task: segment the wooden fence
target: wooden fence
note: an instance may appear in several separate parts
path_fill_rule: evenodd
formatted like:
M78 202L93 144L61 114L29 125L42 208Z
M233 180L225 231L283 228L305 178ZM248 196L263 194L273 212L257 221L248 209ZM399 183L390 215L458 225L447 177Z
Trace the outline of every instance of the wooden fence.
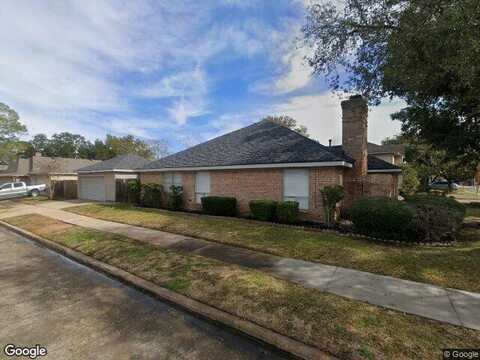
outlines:
M77 180L52 180L53 184L53 199L75 199L78 197L77 190Z

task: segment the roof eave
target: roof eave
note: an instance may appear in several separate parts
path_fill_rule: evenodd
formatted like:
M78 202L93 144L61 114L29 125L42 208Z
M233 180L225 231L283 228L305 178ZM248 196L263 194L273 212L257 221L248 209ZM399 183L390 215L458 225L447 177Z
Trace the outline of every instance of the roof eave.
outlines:
M163 168L141 169L136 170L136 172L158 172L181 171L196 171L219 170L232 170L251 169L274 168L289 168L322 167L344 167L351 168L352 164L348 162L344 161L330 161L328 162L310 162L288 163L264 164L233 165L217 166L209 166L187 167L175 167Z

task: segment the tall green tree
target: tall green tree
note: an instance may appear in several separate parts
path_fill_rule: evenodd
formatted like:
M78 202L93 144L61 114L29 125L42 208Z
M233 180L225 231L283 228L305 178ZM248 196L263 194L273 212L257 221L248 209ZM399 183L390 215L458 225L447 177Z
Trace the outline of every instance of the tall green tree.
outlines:
M97 159L107 159L118 155L127 154L134 154L149 159L153 159L155 155L148 143L131 135L119 137L111 135L107 135L104 143L98 140L93 144L98 152L96 156Z
M11 160L14 156L22 152L25 148L25 143L19 140L19 137L26 134L27 130L25 126L20 122L18 113L5 104L0 103L0 160L7 161Z
M345 0L343 8L324 1L309 8L304 32L306 44L313 49L313 55L308 59L316 74L325 74L333 89L361 93L369 98L371 103L377 104L385 97L399 97L405 100L408 107L393 117L403 122L403 132L422 139L440 149L461 157L480 160L480 67L480 2L476 0Z

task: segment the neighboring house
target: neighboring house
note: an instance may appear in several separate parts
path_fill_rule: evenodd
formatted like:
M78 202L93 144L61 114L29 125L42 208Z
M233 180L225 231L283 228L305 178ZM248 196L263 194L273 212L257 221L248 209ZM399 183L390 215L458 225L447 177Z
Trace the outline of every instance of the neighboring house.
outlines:
M24 158L18 157L8 165L7 169L0 172L0 183L19 181L23 181L30 185L41 184L46 184L48 189L53 189L54 181L57 185L57 188L62 195L65 191L65 185L72 189L76 188L77 174L77 170L82 167L98 162L94 160L51 157L45 157L38 153L29 158ZM69 190L70 197L75 197L77 193Z
M82 168L78 170L78 193L80 199L103 201L117 201L117 181L125 181L133 179L137 179L138 175L134 169L146 165L149 161L141 157L130 154L126 154Z
M393 144L379 145L369 142L367 146L369 155L374 155L374 156L392 164L399 166L403 164L404 160L405 152L405 145L401 144Z
M4 161L0 160L0 171L3 171L8 169L8 163Z
M367 125L368 107L364 97L354 96L342 102L343 118L343 145L327 147L294 131L269 121L262 121L150 163L138 169L142 183L161 183L166 189L172 184L183 186L185 205L188 209L199 209L201 202L201 198L208 195L229 196L237 198L240 214L249 213L249 201L257 199L288 200L298 201L304 218L316 220L323 220L323 210L320 190L326 186L340 184L346 188L346 197L344 202L347 206L355 199L365 196L388 196L394 198L398 196L398 177L401 172L400 168L377 157L368 154L367 139Z

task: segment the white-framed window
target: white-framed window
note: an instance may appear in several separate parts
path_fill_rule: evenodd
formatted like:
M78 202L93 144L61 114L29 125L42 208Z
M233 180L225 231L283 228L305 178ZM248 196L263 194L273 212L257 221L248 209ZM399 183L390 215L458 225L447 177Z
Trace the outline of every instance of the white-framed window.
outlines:
M297 201L299 204L299 209L303 210L307 210L309 207L309 170L301 169L285 169L283 174L284 182L284 201Z
M168 172L163 174L162 184L165 191L170 192L171 190L171 186L173 185L178 186L182 186L182 178L181 173L175 172Z
M196 174L195 185L195 196L196 202L197 204L201 204L201 198L209 195L210 193L210 173L208 172L197 172Z

